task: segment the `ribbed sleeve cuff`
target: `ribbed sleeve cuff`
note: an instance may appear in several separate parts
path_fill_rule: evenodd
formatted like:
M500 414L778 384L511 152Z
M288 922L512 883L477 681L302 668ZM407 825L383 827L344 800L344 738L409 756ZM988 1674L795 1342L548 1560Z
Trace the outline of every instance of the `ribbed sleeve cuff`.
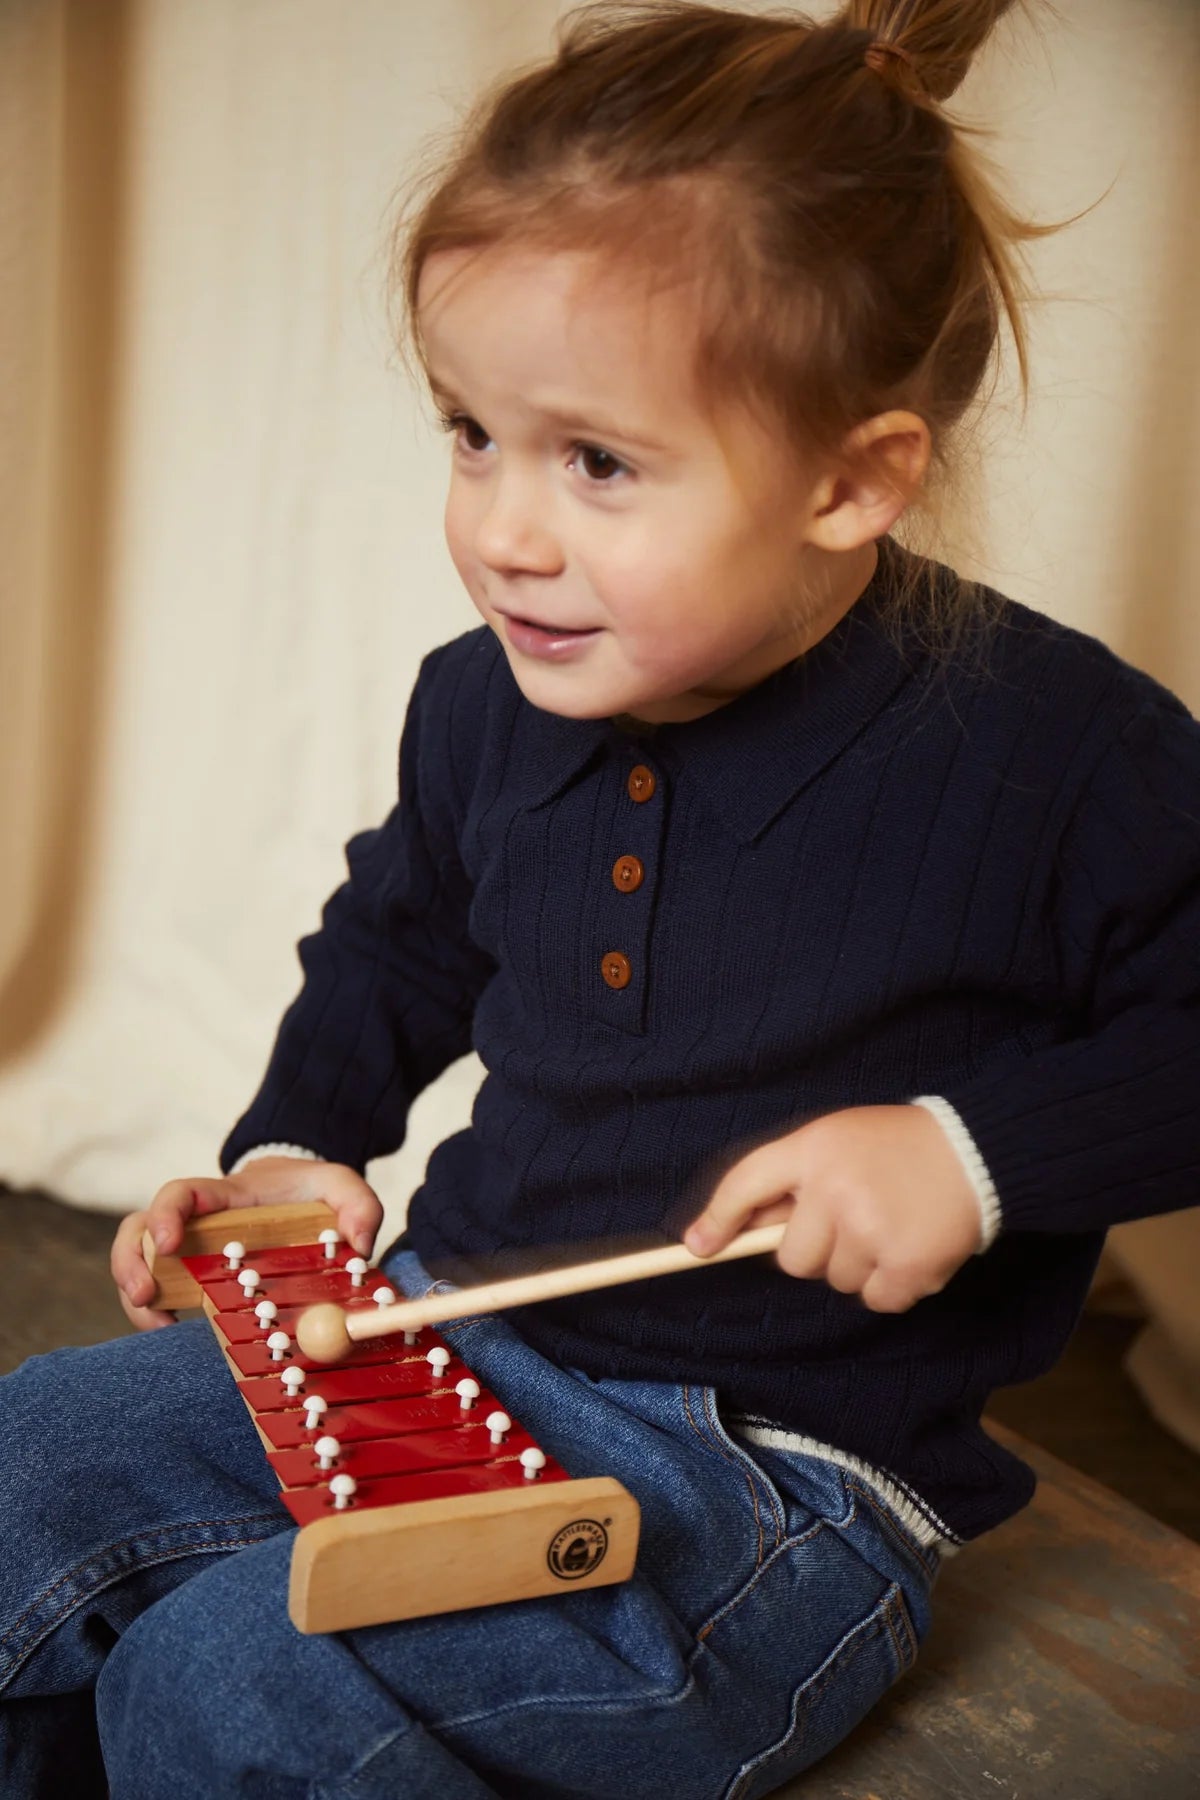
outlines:
M978 1202L981 1220L981 1240L977 1254L985 1252L999 1234L1002 1218L998 1194L987 1165L974 1139L956 1110L943 1096L919 1096L910 1103L922 1107L938 1121L959 1158Z

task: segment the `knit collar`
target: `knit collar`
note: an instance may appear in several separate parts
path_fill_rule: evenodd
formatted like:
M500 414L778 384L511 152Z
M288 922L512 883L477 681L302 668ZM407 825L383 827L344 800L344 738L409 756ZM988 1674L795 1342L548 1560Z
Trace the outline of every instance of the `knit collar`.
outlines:
M530 708L528 748L535 806L549 802L590 762L602 754L657 766L701 792L726 829L741 842L752 842L815 779L896 696L924 659L917 647L907 644L887 609L899 560L910 555L891 539L882 539L876 574L847 614L814 647L726 705L696 720L630 731L609 720L576 720Z

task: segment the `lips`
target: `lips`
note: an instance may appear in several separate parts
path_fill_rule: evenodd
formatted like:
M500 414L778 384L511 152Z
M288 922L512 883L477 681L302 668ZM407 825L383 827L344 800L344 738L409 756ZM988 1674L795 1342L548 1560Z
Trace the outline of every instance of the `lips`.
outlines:
M535 621L506 614L504 618L504 636L509 646L517 653L544 662L563 662L587 655L587 646L602 633L598 628L581 628L542 624Z
M514 624L527 626L553 636L561 636L582 635L594 629L590 627L573 627L551 622L545 622L523 615L505 614Z

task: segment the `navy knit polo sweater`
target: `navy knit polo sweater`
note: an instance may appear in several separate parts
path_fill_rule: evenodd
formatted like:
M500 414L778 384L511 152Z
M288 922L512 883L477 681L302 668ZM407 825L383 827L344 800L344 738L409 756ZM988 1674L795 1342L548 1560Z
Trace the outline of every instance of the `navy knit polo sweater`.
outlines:
M1000 1234L937 1294L894 1316L757 1259L528 1308L512 1321L547 1356L592 1375L713 1384L727 1406L835 1447L889 1477L944 1537L966 1539L996 1524L1031 1497L1032 1473L982 1431L979 1415L995 1387L1036 1377L1057 1359L1080 1312L1106 1226L1200 1200L1200 728L1173 697L1092 640L996 595L992 619L947 660L888 617L899 547L884 539L877 576L843 621L809 653L708 717L631 734L613 721L577 721L539 711L523 698L494 635L481 628L432 653L422 665L402 738L399 802L384 823L350 841L348 877L299 949L304 987L284 1018L261 1090L223 1148L224 1169L254 1145L284 1141L360 1170L400 1146L413 1097L473 1044L487 1070L470 1125L434 1151L405 1235L429 1268L455 1279L498 1252L677 1234L745 1149L833 1109L940 1094L956 1109L987 1164L1001 1207ZM613 871L636 857L640 883Z

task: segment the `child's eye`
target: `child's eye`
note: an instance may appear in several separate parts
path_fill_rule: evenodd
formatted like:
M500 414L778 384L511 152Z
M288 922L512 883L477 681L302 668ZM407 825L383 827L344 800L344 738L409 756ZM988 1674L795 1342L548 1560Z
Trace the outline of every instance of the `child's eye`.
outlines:
M443 429L458 435L464 447L475 452L483 452L491 441L487 434L477 421L464 414L441 412L439 418Z
M577 461L590 482L597 484L610 484L616 475L630 472L626 464L611 453L598 446L581 443L574 448L573 462Z

